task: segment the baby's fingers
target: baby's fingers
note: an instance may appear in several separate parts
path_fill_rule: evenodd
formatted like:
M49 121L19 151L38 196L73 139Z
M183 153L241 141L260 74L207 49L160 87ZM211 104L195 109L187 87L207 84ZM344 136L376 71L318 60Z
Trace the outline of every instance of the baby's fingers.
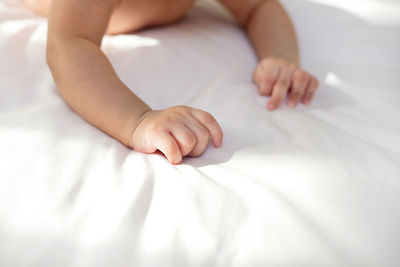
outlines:
M214 146L219 148L222 144L223 133L221 128L218 123L212 115L207 112L197 109L192 109L191 112L194 118L198 120L209 132L212 138Z
M268 102L267 107L269 110L273 110L277 108L282 102L285 98L288 92L289 88L291 84L291 77L294 70L294 68L290 67L284 67L282 68L281 68L279 76L273 88L272 96Z
M292 80L292 84L289 97L287 104L290 107L295 107L299 104L298 103L304 94L310 79L309 75L305 72L299 69L297 69L293 74Z
M173 137L171 136L169 132L165 131L161 131L153 138L152 143L155 147L163 153L172 164L177 164L181 162L182 161L182 157L180 149L177 143Z
M210 135L209 131L195 118L191 120L184 123L191 130L194 135L196 139L196 143L192 150L188 155L192 157L197 157L204 153L210 141Z
M304 94L301 101L303 104L308 105L312 100L319 85L319 83L317 79L313 76L311 76L308 85Z
M258 87L258 88L260 95L265 96L270 96L272 92L272 89L276 80L278 79L279 71L280 68L274 65L260 64L257 69L254 76L254 80Z
M195 135L192 132L189 128L182 124L174 124L176 125L171 125L170 129L170 133L174 138L178 145L179 146L182 157L183 157L189 154L193 150L197 143Z

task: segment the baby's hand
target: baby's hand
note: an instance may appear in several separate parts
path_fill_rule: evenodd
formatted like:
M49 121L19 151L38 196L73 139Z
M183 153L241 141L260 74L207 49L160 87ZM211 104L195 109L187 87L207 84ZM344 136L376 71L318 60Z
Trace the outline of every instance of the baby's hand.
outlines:
M264 96L271 96L267 104L267 108L270 110L274 110L283 102L287 94L288 96L287 106L295 108L300 101L307 106L312 99L318 87L318 80L310 74L298 68L293 64L285 60L277 58L266 58L260 62L254 74L253 78L259 89L260 94Z
M194 157L200 156L206 149L209 143L211 135L215 147L220 147L222 144L222 130L213 116L205 111L185 106L177 106L161 110L151 110L142 115L130 139L130 146L137 151L147 153L153 153L160 149L171 163L176 164L180 163L183 157L187 155Z

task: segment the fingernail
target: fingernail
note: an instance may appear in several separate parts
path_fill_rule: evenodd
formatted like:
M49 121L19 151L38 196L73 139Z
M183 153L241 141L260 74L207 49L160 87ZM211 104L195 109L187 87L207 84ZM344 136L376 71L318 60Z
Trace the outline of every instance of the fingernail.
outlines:
M275 108L275 105L271 103L270 102L267 106L269 110L270 109L271 110Z
M220 141L217 141L215 145L216 145L217 149L218 148L222 146L222 140L218 140Z
M182 160L182 158L180 157L174 157L176 158L171 158L170 162L175 165L179 164Z

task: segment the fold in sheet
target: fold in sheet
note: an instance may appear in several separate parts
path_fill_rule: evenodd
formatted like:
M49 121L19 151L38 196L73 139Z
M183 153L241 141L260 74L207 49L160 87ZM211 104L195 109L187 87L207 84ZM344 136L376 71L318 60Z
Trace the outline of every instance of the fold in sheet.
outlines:
M354 10L358 1L302 1L286 0L282 1L293 19L299 36L303 67L319 78L321 85L312 106L291 109L284 106L272 113L265 109L267 97L259 96L251 76L258 62L246 35L216 3L205 0L198 2L183 21L172 26L150 29L134 34L105 37L102 47L122 80L155 110L175 105L186 105L206 110L214 115L224 129L224 145L219 149L210 146L200 158L185 158L181 165L173 166L160 154L147 155L130 150L81 119L64 102L58 93L45 61L46 19L31 13L17 0L2 0L0 7L0 267L21 266L137 266L253 266L398 266L400 246L400 119L399 63L400 24L393 14L400 14L400 7L393 1L368 0L371 8L391 11L385 16L368 8Z

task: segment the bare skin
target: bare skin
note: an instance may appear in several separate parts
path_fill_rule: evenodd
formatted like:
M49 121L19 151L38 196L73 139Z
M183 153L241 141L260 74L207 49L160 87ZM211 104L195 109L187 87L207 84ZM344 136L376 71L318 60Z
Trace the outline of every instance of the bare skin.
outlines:
M87 121L134 150L146 153L153 153L160 150L172 164L179 164L185 156L198 157L205 151L211 139L216 148L222 145L223 132L218 123L212 115L204 111L186 106L176 106L161 110L153 110L122 83L114 71L110 63L100 48L102 39L105 34L117 34L138 31L148 27L165 25L181 20L195 0L23 0L27 6L41 14L49 17L49 25L47 47L47 60L60 93L68 105ZM288 106L295 107L300 103L309 104L318 86L317 78L300 69L296 36L291 22L282 6L275 0L220 0L234 16L239 26L244 28L253 44L260 61L253 77L261 95L271 96L266 107L271 110L278 108L288 95Z

